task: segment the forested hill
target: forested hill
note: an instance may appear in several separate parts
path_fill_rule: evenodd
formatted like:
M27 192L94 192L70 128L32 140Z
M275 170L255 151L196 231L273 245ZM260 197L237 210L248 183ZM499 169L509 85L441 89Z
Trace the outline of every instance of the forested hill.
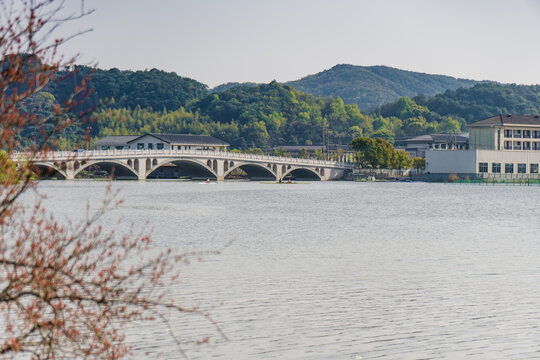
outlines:
M378 120L374 122L374 130L378 130L376 126L379 120L384 122L383 128L391 131L394 136L410 136L437 132L456 133L467 131L467 123L502 114L515 114L540 115L540 85L524 85L489 83L480 83L470 88L462 88L430 97L418 96L412 98L404 97L382 106L372 113L373 118L377 115Z
M508 113L515 114L540 115L540 85L523 85L491 83L480 83L470 88L463 88L452 91L448 91L431 97L419 96L412 98L419 105L427 107L431 111L443 116L450 116L462 118L467 122L470 122L490 117L495 115Z
M212 93L192 101L185 107L174 110L152 111L142 108L103 109L96 114L97 121L93 123L90 135L95 138L107 135L134 135L149 132L209 134L229 142L233 148L241 148L246 149L252 147L265 148L283 145L301 145L322 144L324 134L333 143L348 144L354 138L360 136L381 137L391 141L395 138L437 132L452 132L459 133L462 129L463 121L431 112L426 107L417 105L410 98L402 98L390 108L383 110L388 112L388 116L369 115L361 112L356 104L346 104L339 98L322 98L298 91L290 86L283 85L274 81L268 84L234 87L219 93Z
M209 134L229 142L234 148L269 147L294 144L299 145L322 144L323 135L333 143L347 144L357 136L379 137L389 140L431 133L459 133L467 131L466 123L502 113L527 114L540 114L540 86L531 86L491 83L480 83L468 88L462 88L431 96L401 97L376 109L370 113L361 111L355 103L347 104L339 97L318 97L279 83L235 85L222 92L209 92L205 84L173 74L157 70L135 71L95 70L90 85L94 92L83 106L95 109L95 123L75 125L66 129L58 139L58 149L75 149L88 128L93 139L108 135L132 135L151 132ZM91 72L90 68L80 67L76 77L61 78L24 103L22 111L52 115L55 104L63 102L69 91ZM40 128L29 126L21 135L29 141L40 132Z
M288 83L300 91L323 97L339 97L349 104L356 104L364 111L373 109L384 104L395 100L400 97L410 97L421 94L428 96L433 95L449 90L473 86L478 81L463 79L458 79L450 76L434 75L402 70L385 66L370 66L336 65L331 69Z
M292 87L273 82L272 83L253 86L234 87L221 93L208 94L192 102L186 107L171 111L151 111L139 108L105 109L97 113L97 122L93 124L91 136L139 134L149 132L205 134L213 135L230 143L234 147L244 148L255 147L263 148L280 145L291 144L309 145L322 143L323 129L327 129L326 134L332 134L334 141L346 144L354 137L362 133L372 133L372 123L374 119L361 113L356 105L345 105L341 99L317 98L312 95L299 92Z
M84 102L86 107L96 108L99 104L104 104L108 107L119 108L127 107L132 108L139 107L154 110L161 110L165 109L174 110L184 106L193 99L204 96L209 92L206 85L192 79L182 77L173 72L167 72L155 69L140 71L121 70L114 68L109 70L97 69L93 71L90 67L78 66L75 75L67 77L63 74L59 74L58 81L50 83L46 91L52 93L58 102L63 102L73 91L75 84L80 84L82 80L91 75L88 87L94 91Z

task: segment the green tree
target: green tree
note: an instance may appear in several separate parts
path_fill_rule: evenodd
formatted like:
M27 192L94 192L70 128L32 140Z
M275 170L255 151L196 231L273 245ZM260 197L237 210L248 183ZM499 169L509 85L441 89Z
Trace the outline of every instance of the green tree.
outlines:
M393 146L387 141L381 138L376 139L361 137L354 139L351 143L351 147L358 152L356 158L362 167L370 166L374 168L381 167L390 167L394 152Z
M389 124L389 119L383 117L379 117L372 122L373 128L376 131L387 128Z
M263 155L264 153L262 149L258 148L250 148L246 150L245 153L259 155Z
M459 121L450 117L446 117L441 124L440 130L441 129L444 133L453 134L457 134L461 133L461 125Z
M253 122L249 124L244 126L243 131L244 136L246 140L250 139L252 143L256 144L260 146L266 146L269 138L269 135L267 131L265 123L262 120L257 122Z
M274 148L272 151L272 155L275 156L287 157L291 157L291 155L283 148Z
M323 151L319 149L315 149L314 152L313 157L314 155L315 159L322 160L324 159L324 155Z
M394 116L404 120L409 118L422 116L425 117L429 117L430 112L428 108L424 106L418 105L414 100L407 97L402 97L397 100L388 104L384 105L381 109L381 114L387 117Z
M363 134L363 129L358 126L353 126L348 129L349 133L352 137L353 138L361 137Z
M414 169L425 169L425 159L420 157L416 157L412 159Z
M393 134L390 130L384 129L379 129L371 135L371 138L378 138L383 139L387 141L392 144L394 143L395 139L394 132Z
M402 121L403 125L403 129L406 135L413 136L420 135L424 133L427 126L427 123L425 118L421 116L417 117L408 118Z
M309 153L306 148L303 148L299 151L298 156L299 158L303 158L305 159L309 158Z
M393 154L391 163L391 167L397 169L403 169L412 167L413 163L412 159L410 159L410 157L409 153L403 150L395 150Z

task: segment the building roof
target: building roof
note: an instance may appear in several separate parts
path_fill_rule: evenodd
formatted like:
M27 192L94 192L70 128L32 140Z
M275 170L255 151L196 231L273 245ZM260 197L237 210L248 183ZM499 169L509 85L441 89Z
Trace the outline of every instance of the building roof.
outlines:
M229 144L222 140L206 135L177 134L163 134L149 133L144 135L138 136L127 142L130 143L134 142L140 138L149 135L154 137L164 142L171 144L193 145L216 146L229 146Z
M322 151L325 147L322 145L283 145L279 146L276 146L272 149L282 149L286 151L301 151L305 149L310 152L312 152L316 150L320 150ZM340 149L346 151L350 151L353 149L348 145L330 144L327 146L329 151L334 151Z
M499 114L499 115L477 121L468 124L469 127L473 126L493 126L516 125L525 125L540 126L540 116L536 115L521 115L503 114Z
M112 146L127 145L128 142L138 137L139 136L126 136L110 135L112 136L107 136L98 140L93 143L94 146Z
M467 143L469 139L466 135L442 134L426 134L428 135L423 135L407 139L402 141L408 143Z
M321 145L283 145L279 146L275 146L274 149L282 149L288 151L302 151L300 150L305 149L308 151L323 150L323 146Z

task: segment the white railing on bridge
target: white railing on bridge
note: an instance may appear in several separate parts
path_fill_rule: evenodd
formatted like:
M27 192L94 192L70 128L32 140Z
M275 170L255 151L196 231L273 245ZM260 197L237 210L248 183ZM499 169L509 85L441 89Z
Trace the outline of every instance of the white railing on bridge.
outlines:
M214 150L190 150L166 149L160 150L138 149L111 149L107 150L87 150L76 152L66 151L45 152L42 156L38 155L33 157L44 161L63 160L86 159L99 158L97 159L131 156L180 156L215 158L231 160L246 160L277 163L296 164L328 167L353 168L353 163L348 162L325 160L311 159L265 155L251 154L235 152ZM12 157L15 159L24 158L24 153L17 153Z

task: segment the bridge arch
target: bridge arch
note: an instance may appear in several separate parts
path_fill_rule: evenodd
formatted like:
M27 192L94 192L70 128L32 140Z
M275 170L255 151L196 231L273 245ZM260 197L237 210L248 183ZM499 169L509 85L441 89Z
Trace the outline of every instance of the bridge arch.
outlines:
M51 162L35 162L33 165L35 166L41 171L46 168L50 175L53 175L54 173L55 172L60 175L65 179L67 179L67 175L65 171L62 168ZM55 171L53 172L52 172L48 169L52 169Z
M239 169L243 170L247 174L250 179L269 179L276 180L277 176L275 172L270 168L269 168L263 164L253 163L235 163L231 161L231 165L229 167L228 171L225 171L224 178L231 174L234 170Z
M194 159L186 158L174 159L168 158L152 162L153 166L148 170L146 171L145 178L147 178L153 173L161 167L167 164L171 163L187 170L186 173L191 173L193 178L206 178L217 179L218 177L216 172L212 169L213 165L212 160L204 161L205 160L199 161Z
M298 179L307 180L316 180L321 181L322 177L320 173L315 169L304 167L290 167L286 172L282 174L283 179L284 178L290 176L292 176Z
M137 171L129 165L129 161L126 163L119 160L109 159L104 159L102 160L91 160L81 165L78 169L74 170L73 178L75 177L82 171L90 166L95 165L107 165L111 167L117 167L120 169L125 170L126 176L132 175L136 178L138 178Z

